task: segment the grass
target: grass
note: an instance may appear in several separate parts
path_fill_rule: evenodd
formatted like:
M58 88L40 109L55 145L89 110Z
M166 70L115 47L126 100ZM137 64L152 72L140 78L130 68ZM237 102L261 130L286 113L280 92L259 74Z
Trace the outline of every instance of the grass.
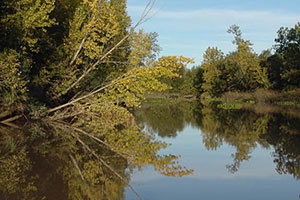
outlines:
M258 106L258 104L260 108L267 105L271 105L285 107L300 108L300 89L296 89L291 91L287 91L281 92L270 90L263 89L259 89L253 92L228 92L222 95L221 98L211 98L210 101L219 102L218 108L227 109L240 109L244 107L248 107L251 105Z
M148 97L150 98L146 98L143 102L143 104L162 104L160 105L165 104L174 104L186 101L192 101L194 100L187 99L183 97L179 97L175 99L166 97Z
M186 101L194 101L196 100L196 96L190 95L182 95L175 93L153 93L155 94L147 95L146 94L146 99L142 102L144 103L149 104L172 104L181 102Z
M282 98L282 94L276 91L261 89L259 89L253 92L228 92L222 95L222 99L226 102L236 102L253 103L251 104L258 103L269 103L281 98Z
M225 110L235 110L242 109L243 107L243 105L238 103L233 104L231 103L220 103L222 104L218 104L217 107Z
M201 103L208 104L212 102L217 102L218 104L217 106L218 108L230 110L231 109L240 109L244 108L253 107L253 106L258 107L262 110L269 110L267 108L272 108L273 111L273 107L281 107L300 108L300 88L290 91L286 91L282 92L270 90L262 89L258 89L252 92L228 92L224 94L220 97L209 97L201 98ZM195 97L191 97L185 98L187 97L177 94L171 94L167 93L167 94L158 93L156 94L148 95L144 103L149 104L174 104L179 103L185 101L193 101L197 99Z
M280 101L275 103L278 105L283 106L295 106L299 108L300 108L300 103L289 101Z

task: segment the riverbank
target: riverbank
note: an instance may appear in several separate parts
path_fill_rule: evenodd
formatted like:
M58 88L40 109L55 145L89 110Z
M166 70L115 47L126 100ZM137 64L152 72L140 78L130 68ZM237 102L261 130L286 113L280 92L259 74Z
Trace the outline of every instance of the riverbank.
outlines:
M168 94L170 93L160 94L148 95L144 101L143 100L143 105L160 104L162 105L167 104L177 104L183 102L192 102L196 101L200 102L205 105L211 104L215 104L217 108L228 110L235 110L242 109L251 110L257 113L286 113L290 115L300 117L300 89L296 89L291 91L286 91L282 92L270 90L260 89L253 92L228 92L217 98L207 97L203 98L198 98L194 95L190 95Z
M276 91L260 89L253 92L246 92L242 93L234 92L229 92L224 94L218 98L208 98L200 100L205 104L210 103L216 103L218 108L228 110L232 110L245 109L254 111L257 113L286 113L290 115L300 117L300 89L289 91L280 92Z
M175 93L164 93L166 94L159 93L155 93L157 94L146 95L146 99L143 102L143 104L174 104L182 102L190 102L198 100L196 99L198 98L194 95L183 95Z

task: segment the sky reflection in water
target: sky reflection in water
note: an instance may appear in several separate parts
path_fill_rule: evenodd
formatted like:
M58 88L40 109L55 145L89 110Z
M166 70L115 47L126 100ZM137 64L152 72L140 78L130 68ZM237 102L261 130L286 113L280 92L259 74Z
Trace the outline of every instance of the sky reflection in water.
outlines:
M169 154L181 155L180 162L182 165L195 170L194 174L190 176L181 178L164 177L154 171L151 167L147 168L141 172L136 172L132 175L131 182L140 194L147 199L152 200L185 199L189 200L208 199L217 200L222 199L234 200L247 199L251 200L262 199L276 199L280 200L285 199L299 199L300 189L300 181L298 181L289 174L280 175L276 170L276 163L272 162L276 159L272 156L275 150L272 145L266 148L259 144L252 151L250 159L242 161L237 172L233 173L229 172L226 166L232 164L234 159L232 156L236 151L235 147L225 142L215 150L208 150L203 142L203 134L200 127L187 121L184 122L185 126L183 130L179 130L175 137L162 137L158 136L158 138L173 145L160 152L163 154ZM137 199L129 190L126 194L126 199ZM153 128L149 127L152 123L146 120L142 124L147 128L153 131ZM143 119L149 119L149 117L143 117ZM176 109L176 106L171 109Z

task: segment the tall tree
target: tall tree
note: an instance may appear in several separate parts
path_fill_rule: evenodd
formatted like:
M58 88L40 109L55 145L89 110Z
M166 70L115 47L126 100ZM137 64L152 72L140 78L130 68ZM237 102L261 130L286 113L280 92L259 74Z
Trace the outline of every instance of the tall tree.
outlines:
M276 43L275 49L276 47L276 54L281 58L283 62L281 77L283 81L284 87L292 88L295 87L299 87L300 85L300 30L300 23L298 23L292 28L280 28L278 32L278 36L275 40L277 44Z
M206 51L203 57L203 61L201 67L203 71L203 81L202 88L204 92L211 96L216 96L221 94L225 91L227 86L226 79L226 75L224 61L224 55L222 51L217 48L211 48L209 47Z
M146 67L147 66L151 66L154 62L160 50L160 48L158 44L157 45L157 40L158 34L154 32L152 33L147 33L142 29L139 30L139 31L133 34L132 35L130 43L131 43L131 47L128 59L129 59L129 68L140 66Z
M228 80L230 86L230 90L244 91L251 90L261 87L269 87L268 79L266 73L259 64L259 60L257 55L251 47L252 45L250 41L242 39L242 33L237 25L233 25L228 29L228 33L232 33L234 36L233 44L236 44L237 50L229 54L226 58L226 67L229 72Z

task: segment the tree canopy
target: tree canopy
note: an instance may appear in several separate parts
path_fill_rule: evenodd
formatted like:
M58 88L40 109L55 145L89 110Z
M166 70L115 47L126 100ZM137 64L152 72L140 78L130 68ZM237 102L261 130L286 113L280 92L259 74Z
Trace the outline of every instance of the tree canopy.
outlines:
M236 50L231 52L226 55L219 49L216 47L208 47L203 56L203 61L200 67L202 72L195 76L195 81L198 92L201 94L212 96L219 96L227 92L251 92L260 88L282 90L289 90L299 87L299 82L298 78L300 50L299 45L299 23L293 28L280 28L278 32L278 38L275 39L274 53L270 50L265 50L259 55L255 53L252 47L252 43L248 40L243 39L241 30L238 26L234 25L228 29L228 33L233 34L234 38L233 42L236 46Z

